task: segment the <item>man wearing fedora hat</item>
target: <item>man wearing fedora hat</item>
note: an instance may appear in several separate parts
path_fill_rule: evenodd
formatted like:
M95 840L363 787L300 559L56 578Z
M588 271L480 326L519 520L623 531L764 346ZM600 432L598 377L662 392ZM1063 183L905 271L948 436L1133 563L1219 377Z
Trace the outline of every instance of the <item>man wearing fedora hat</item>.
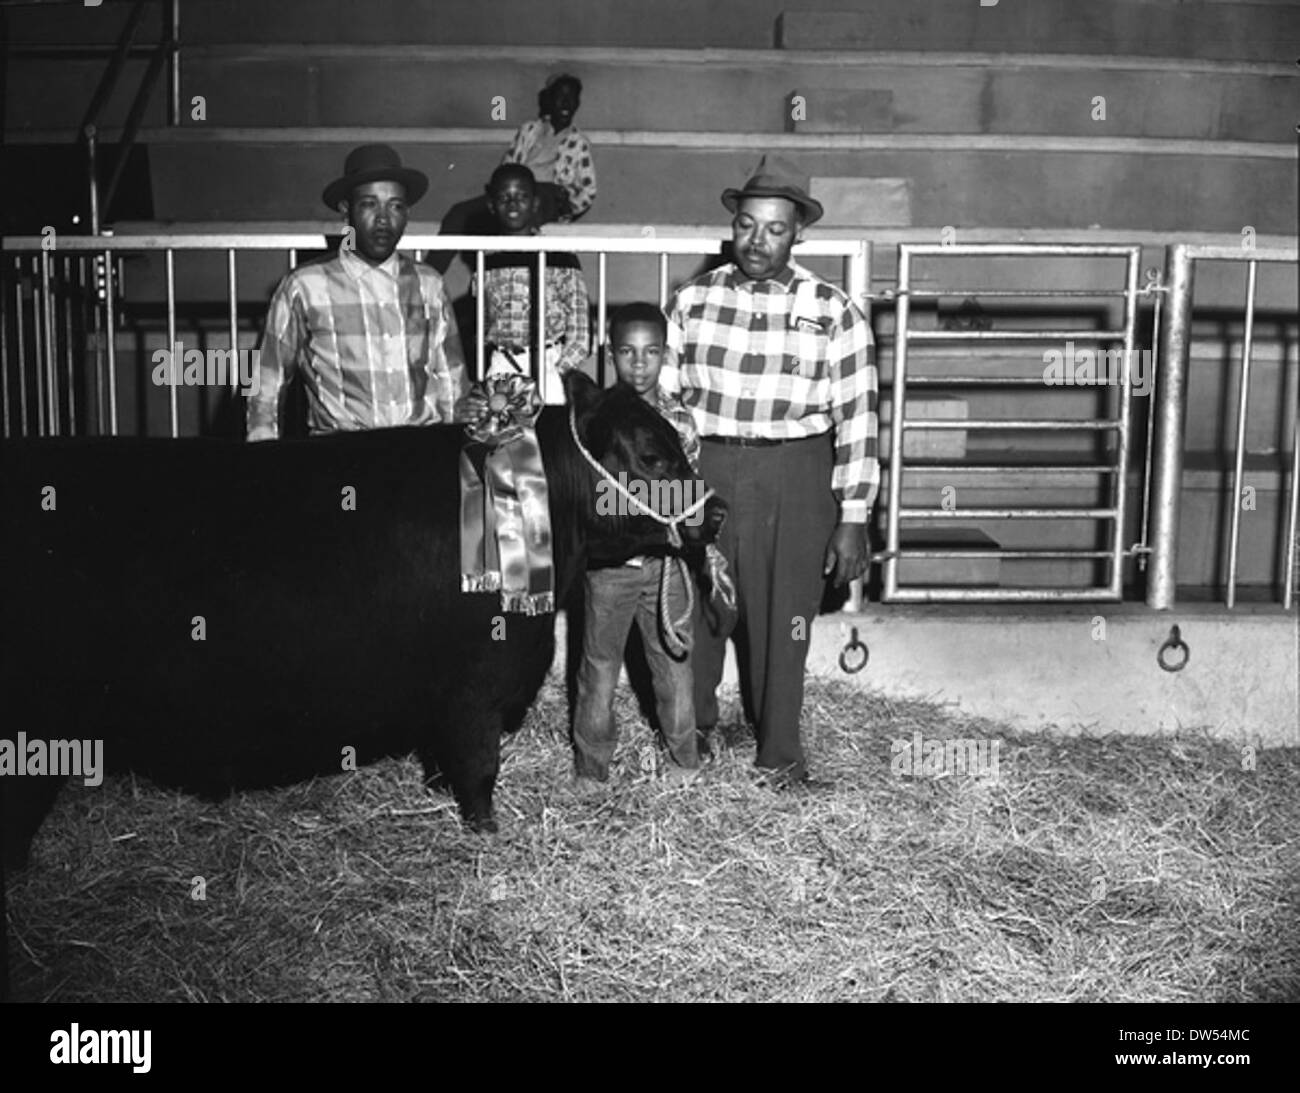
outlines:
M824 211L808 193L808 180L788 161L766 156L742 189L726 189L721 201L733 215L733 261L688 282L677 291L669 307L669 343L676 359L660 374L666 389L679 391L702 436L701 474L731 506L717 543L730 565L737 591L736 612L706 610L697 626L693 657L696 718L704 748L719 716L716 694L729 636L737 640L743 697L757 734L757 763L767 783L782 787L808 781L799 728L808 642L827 576L840 585L863 574L869 558L865 526L878 489L877 379L872 336L865 316L846 294L791 260L791 249Z
M292 270L279 284L269 309L260 360L260 386L247 407L248 440L278 438L285 396L294 374L301 375L308 395L308 425L313 434L404 425L422 425L453 420L454 404L467 392L467 377L456 321L438 273L395 252L407 225L408 208L424 195L429 182L423 173L403 165L397 152L385 144L356 147L346 158L343 174L322 192L325 204L345 217L348 229L336 255Z

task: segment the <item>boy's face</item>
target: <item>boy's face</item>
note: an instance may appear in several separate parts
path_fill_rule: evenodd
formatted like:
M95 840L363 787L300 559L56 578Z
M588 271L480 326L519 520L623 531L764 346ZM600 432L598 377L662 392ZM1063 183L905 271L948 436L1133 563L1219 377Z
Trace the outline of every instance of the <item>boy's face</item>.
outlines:
M611 331L611 343L615 368L619 381L631 387L644 398L657 388L665 351L664 338L660 329L654 324L646 322L632 322L623 324Z
M534 189L525 179L507 176L490 190L487 197L488 205L500 228L506 234L525 234L530 230L538 203Z

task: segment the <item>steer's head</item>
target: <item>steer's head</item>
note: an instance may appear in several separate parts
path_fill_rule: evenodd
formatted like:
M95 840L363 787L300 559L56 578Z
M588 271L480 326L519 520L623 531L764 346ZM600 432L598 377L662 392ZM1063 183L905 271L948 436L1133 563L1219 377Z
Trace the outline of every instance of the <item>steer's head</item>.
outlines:
M586 505L587 554L597 564L613 564L638 554L664 553L673 549L668 524L647 513L647 509L664 518L676 520L683 544L688 547L713 542L725 518L726 505L715 496L706 497L707 485L695 475L686 458L676 428L651 405L625 385L603 390L583 374L573 371L566 379L566 390L581 444L601 468L599 472L579 455L588 472L591 493Z

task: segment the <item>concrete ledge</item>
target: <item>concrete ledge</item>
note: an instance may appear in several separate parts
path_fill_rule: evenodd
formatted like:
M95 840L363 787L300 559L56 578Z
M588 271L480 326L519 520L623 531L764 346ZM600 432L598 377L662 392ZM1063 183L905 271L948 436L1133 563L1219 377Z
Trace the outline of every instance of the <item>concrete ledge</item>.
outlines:
M963 712L1002 721L1024 730L1056 729L1070 733L1120 733L1146 735L1205 729L1218 738L1261 746L1300 746L1300 707L1298 703L1297 616L1278 607L1228 610L1216 605L1195 605L1157 614L1140 605L1098 605L1094 607L1026 609L879 606L864 614L822 617L814 625L809 673L844 680L889 694L950 702ZM1175 624L1191 653L1184 669L1172 673L1161 669L1155 657ZM870 651L868 666L858 675L846 675L837 662L853 626Z
M1211 158L1296 160L1295 142L1283 141L1200 140L1146 137L1068 137L1032 134L953 134L787 133L770 132L583 129L593 146L601 149L622 147L704 151L735 150L808 152L821 151L961 151L1036 155L1048 153L1196 156ZM190 125L141 129L138 141L153 146L189 144L226 145L328 146L380 142L401 145L488 146L495 150L507 145L513 131L510 127L294 127L229 127ZM13 143L59 144L76 138L74 130L14 130L7 136ZM98 133L102 144L120 140L121 129L106 127Z

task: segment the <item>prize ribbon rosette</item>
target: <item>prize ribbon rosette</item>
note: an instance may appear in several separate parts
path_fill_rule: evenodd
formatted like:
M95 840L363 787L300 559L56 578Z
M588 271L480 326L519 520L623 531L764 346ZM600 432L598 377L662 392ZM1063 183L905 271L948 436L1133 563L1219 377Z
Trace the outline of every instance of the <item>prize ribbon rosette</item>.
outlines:
M533 615L554 611L554 583L547 483L534 425L543 405L533 381L521 375L492 376L474 385L466 402L472 405L474 416L466 425L467 440L460 454L460 485L461 591L466 592L500 592L503 611ZM482 458L482 474L477 470L475 455Z

